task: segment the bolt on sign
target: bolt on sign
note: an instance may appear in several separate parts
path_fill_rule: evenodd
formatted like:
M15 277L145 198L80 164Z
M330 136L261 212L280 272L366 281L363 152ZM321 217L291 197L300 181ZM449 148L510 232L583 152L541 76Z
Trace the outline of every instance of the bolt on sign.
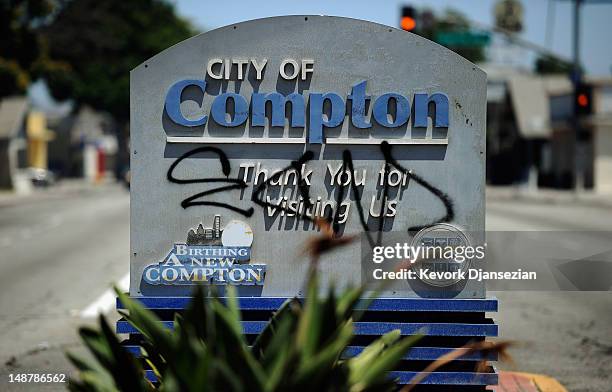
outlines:
M419 36L379 24L346 18L319 16L286 16L249 21L206 32L173 46L134 69L131 74L131 151L132 173L131 216L131 295L187 295L195 284L235 285L243 296L300 296L308 266L304 250L307 239L321 233L313 223L315 217L327 218L338 236L361 234L373 241L389 232L402 236L440 223L462 232L484 232L485 111L486 77L483 71L458 55ZM324 254L319 262L322 278L340 285L362 282L362 244L358 241ZM402 297L419 295L409 282L397 280L384 295ZM466 283L455 296L484 297L483 283Z

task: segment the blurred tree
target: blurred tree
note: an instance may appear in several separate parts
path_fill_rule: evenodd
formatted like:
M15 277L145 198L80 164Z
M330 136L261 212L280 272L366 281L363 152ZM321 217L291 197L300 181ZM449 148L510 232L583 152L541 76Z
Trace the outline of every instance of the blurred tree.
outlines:
M564 74L568 75L572 73L573 69L573 64L551 56L543 55L536 59L535 66L535 72L539 74Z
M479 62L485 60L484 47L480 45L470 46L453 46L445 45L439 41L440 33L460 32L471 32L471 28L469 20L464 14L457 10L452 9L448 9L440 16L434 16L433 11L425 9L421 13L421 23L416 33L426 38L443 45L469 60L473 62Z
M47 82L54 97L58 99L72 98L77 105L86 104L96 109L110 113L115 121L106 125L114 129L117 138L119 150L115 168L115 177L121 178L129 167L129 156L127 145L129 134L129 72L142 62L176 43L190 37L196 33L189 22L177 15L173 5L163 0L54 0L59 4L58 11L49 25L42 30L48 42L48 56L42 59L37 69Z
M40 67L50 87L53 95L57 98L64 98L70 96L78 103L86 103L97 109L109 112L121 123L127 123L129 116L129 71L143 61L174 44L196 34L189 22L177 15L172 4L159 0L80 0L76 1L62 0L59 11L51 24L43 30L49 43L49 57L62 62Z
M29 81L28 75L19 65L15 60L6 60L0 56L0 98L6 96L23 93Z
M48 0L0 0L0 98L4 96L23 93L32 77L31 73L33 64L38 61L45 49L44 41L37 33L38 28L48 22L53 13L55 2Z

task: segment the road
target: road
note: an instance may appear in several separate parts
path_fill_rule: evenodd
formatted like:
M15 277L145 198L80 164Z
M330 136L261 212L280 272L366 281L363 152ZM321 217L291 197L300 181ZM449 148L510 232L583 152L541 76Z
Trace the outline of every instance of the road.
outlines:
M128 269L129 239L129 195L120 186L104 185L97 187L58 188L34 197L14 202L0 202L0 332L0 390L32 390L25 385L7 384L8 374L21 372L36 373L70 373L71 369L64 356L65 350L82 351L76 332L78 326L94 322L81 316L109 287L111 283L121 281ZM502 338L519 342L511 351L516 365L502 364L501 368L543 373L556 377L572 391L610 391L612 370L612 297L611 293L561 292L511 292L489 293L500 298L500 312L493 315L500 324ZM487 200L487 229L492 230L609 230L612 226L612 208L578 203L501 200ZM46 385L36 389L57 390L61 385ZM112 308L112 300L105 305Z
M0 390L28 390L27 386L7 383L8 373L66 373L71 369L65 358L65 350L81 350L78 343L77 327L89 321L80 317L80 313L114 283L122 279L129 267L129 193L118 186L101 186L92 188L72 187L50 190L39 196L31 197L19 202L0 205L0 332L0 365ZM45 390L57 389L57 385L40 386Z
M570 391L588 391L609 392L612 388L612 292L525 291L489 292L499 299L499 312L492 315L500 326L500 338L517 342L517 346L510 350L515 364L504 363L499 366L503 369L547 374L557 378ZM612 231L612 208L593 205L584 205L567 200L560 203L546 201L538 202L487 200L487 230L503 230L514 231L538 230L547 231L568 230L577 232L600 231Z

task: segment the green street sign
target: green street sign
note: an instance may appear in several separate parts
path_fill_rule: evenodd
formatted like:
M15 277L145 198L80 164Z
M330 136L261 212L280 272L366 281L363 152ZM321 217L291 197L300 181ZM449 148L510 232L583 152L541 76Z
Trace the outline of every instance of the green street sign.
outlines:
M490 34L486 32L455 31L448 31L444 32L438 32L435 37L435 41L442 45L450 47L480 47L488 45L490 42Z

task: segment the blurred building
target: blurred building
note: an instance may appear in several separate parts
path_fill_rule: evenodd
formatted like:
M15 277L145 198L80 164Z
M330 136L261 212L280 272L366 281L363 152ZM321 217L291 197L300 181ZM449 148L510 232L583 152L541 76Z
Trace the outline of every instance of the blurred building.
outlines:
M594 166L595 186L596 190L603 193L612 194L612 77L605 79L592 79L589 81L594 89L593 95L594 101L594 115L591 120L591 124L594 131Z
M25 166L25 157L27 145L25 140L24 133L28 108L28 101L26 97L18 96L13 97L6 97L0 101L0 189L14 189L18 181L17 174L19 167Z
M612 85L612 80L587 80L594 88L595 106L594 113L583 125L591 136L575 149L575 132L572 124L573 108L573 87L568 75L538 75L526 69L495 64L482 64L483 69L488 73L487 117L487 182L494 185L521 184L532 188L545 187L568 189L574 187L576 159L580 159L579 166L583 171L583 184L585 188L605 192L612 192Z
M16 190L20 192L28 192L32 184L39 185L49 185L57 177L69 177L84 178L93 182L99 181L112 176L116 164L117 148L116 136L113 132L113 120L110 115L96 111L86 106L82 107L75 113L61 114L47 113L32 105L27 97L17 96L4 98L0 102L0 189Z
M101 180L114 170L117 148L116 136L112 132L112 117L105 113L97 111L87 106L81 106L77 112L49 120L49 127L55 132L56 136L49 148L49 168L63 177L81 177L93 182Z

